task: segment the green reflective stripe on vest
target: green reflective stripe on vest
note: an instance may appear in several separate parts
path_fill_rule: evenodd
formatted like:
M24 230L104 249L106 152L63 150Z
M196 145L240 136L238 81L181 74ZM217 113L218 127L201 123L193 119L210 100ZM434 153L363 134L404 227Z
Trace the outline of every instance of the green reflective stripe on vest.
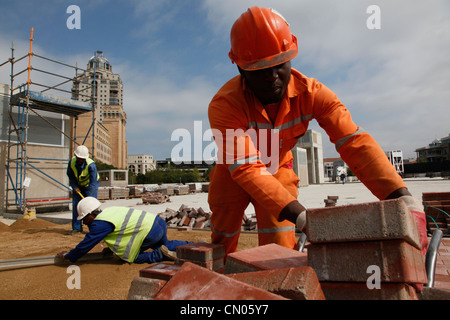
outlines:
M140 251L141 246L145 238L150 231L155 221L156 215L140 210L132 209L124 207L111 207L103 210L96 218L96 220L108 221L113 224L115 228L114 231L107 235L104 240L111 250L122 259L129 262L133 262L136 258Z
M71 168L78 182L78 185L82 187L88 187L89 185L89 170L88 168L90 164L94 163L93 159L87 158L86 161L86 165L84 169L82 170L81 174L78 174L78 172L75 165L76 165L76 157L73 157L71 161ZM100 178L98 172L97 174L97 182Z

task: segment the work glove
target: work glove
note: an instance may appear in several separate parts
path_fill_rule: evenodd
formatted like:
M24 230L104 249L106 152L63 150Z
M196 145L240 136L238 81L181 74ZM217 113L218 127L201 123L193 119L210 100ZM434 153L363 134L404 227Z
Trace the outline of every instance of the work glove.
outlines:
M304 210L297 216L296 223L296 227L299 231L304 232L304 229L306 225L306 210Z
M426 217L424 212L424 208L421 202L417 199L411 196L407 195L408 196L402 196L398 199L402 199L406 204L410 210L416 220L421 240L422 248L421 252L425 255L427 251L428 247L427 230L427 226Z

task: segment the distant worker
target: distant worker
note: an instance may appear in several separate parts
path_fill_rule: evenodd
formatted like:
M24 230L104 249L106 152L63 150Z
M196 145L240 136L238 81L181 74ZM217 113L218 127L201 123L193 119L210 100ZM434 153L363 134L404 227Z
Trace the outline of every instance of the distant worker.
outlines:
M342 182L342 184L345 184L345 181L346 175L343 171L340 175L340 178Z
M306 76L291 67L291 60L298 54L297 39L291 32L288 24L281 14L272 9L252 7L242 14L232 26L230 35L231 49L229 56L232 62L237 64L239 75L228 81L215 95L209 105L208 113L210 124L218 150L218 160L210 175L208 200L212 214L211 220L212 242L225 244L227 254L236 251L244 212L250 202L254 205L258 226L259 245L274 243L290 248L296 248L295 229L305 231L306 208L297 201L299 179L293 171L293 156L291 150L308 129L309 122L314 118L326 132L342 158L352 171L379 200L402 198L412 210L417 220L425 250L427 245L425 214L421 202L412 197L406 186L378 144L365 130L354 123L348 110L331 90L317 80ZM270 154L270 163L266 160Z
M74 262L87 253L103 240L104 240L110 250L123 260L132 263L154 263L166 260L174 260L176 257L176 247L190 243L189 241L167 240L167 224L163 219L154 214L145 211L124 207L111 207L100 210L101 204L96 198L90 197L86 197L78 203L78 220L89 227L89 232L81 242L73 249L68 253L64 251L59 253L58 256ZM150 252L144 252L149 249L154 249Z
M82 232L82 226L80 221L78 219L77 206L80 200L84 197L89 197L87 196L98 198L99 177L95 163L92 159L89 158L89 152L87 146L81 145L75 149L73 158L69 162L67 169L67 174L69 178L69 183L72 189L72 230L70 233Z

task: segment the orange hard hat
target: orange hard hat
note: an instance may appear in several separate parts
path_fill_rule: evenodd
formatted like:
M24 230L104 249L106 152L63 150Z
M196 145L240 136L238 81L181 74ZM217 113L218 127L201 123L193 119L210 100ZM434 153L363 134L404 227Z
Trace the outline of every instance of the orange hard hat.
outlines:
M289 25L282 15L273 9L257 7L251 7L239 17L233 25L230 34L231 48L229 55L232 62L237 64L241 68L245 70L259 70L275 66L289 61L295 57L298 52L297 39L290 31Z

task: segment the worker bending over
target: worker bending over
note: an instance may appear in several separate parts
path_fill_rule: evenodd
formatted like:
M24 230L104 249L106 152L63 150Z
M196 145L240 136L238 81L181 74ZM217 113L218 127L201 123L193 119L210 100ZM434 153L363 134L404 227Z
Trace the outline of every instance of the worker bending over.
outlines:
M153 263L165 260L173 260L176 258L175 247L189 243L189 241L167 240L167 226L165 221L161 218L151 213L126 207L111 207L100 210L101 203L96 198L90 197L86 197L78 203L78 219L88 226L89 230L84 239L73 249L68 253L64 251L59 253L58 256L74 262L87 253L99 243L104 240L110 250L123 260L132 263ZM154 249L150 252L145 251L150 249Z
M257 219L259 245L274 243L290 248L296 248L295 228L304 231L306 208L297 201L299 179L293 171L293 158L291 150L307 130L310 121L314 118L326 132L342 158L353 172L379 200L402 198L412 210L418 223L425 252L427 244L425 216L422 204L412 197L406 186L378 144L365 130L354 123L348 110L331 90L315 79L309 78L291 67L291 60L298 54L297 39L290 31L289 25L277 10L252 6L238 18L232 27L230 37L231 43L230 60L238 65L239 75L231 79L219 90L210 103L208 112L210 124L218 149L218 161L211 173L208 199L212 214L211 220L212 242L225 244L227 254L236 251L244 212L250 201L254 206Z
M67 175L69 178L69 183L72 189L72 230L70 233L82 232L82 228L81 221L77 220L78 216L77 210L77 206L80 200L84 197L89 197L87 196L98 198L99 177L95 163L92 159L89 158L89 152L87 146L81 145L75 149L73 158L69 162L67 169Z

